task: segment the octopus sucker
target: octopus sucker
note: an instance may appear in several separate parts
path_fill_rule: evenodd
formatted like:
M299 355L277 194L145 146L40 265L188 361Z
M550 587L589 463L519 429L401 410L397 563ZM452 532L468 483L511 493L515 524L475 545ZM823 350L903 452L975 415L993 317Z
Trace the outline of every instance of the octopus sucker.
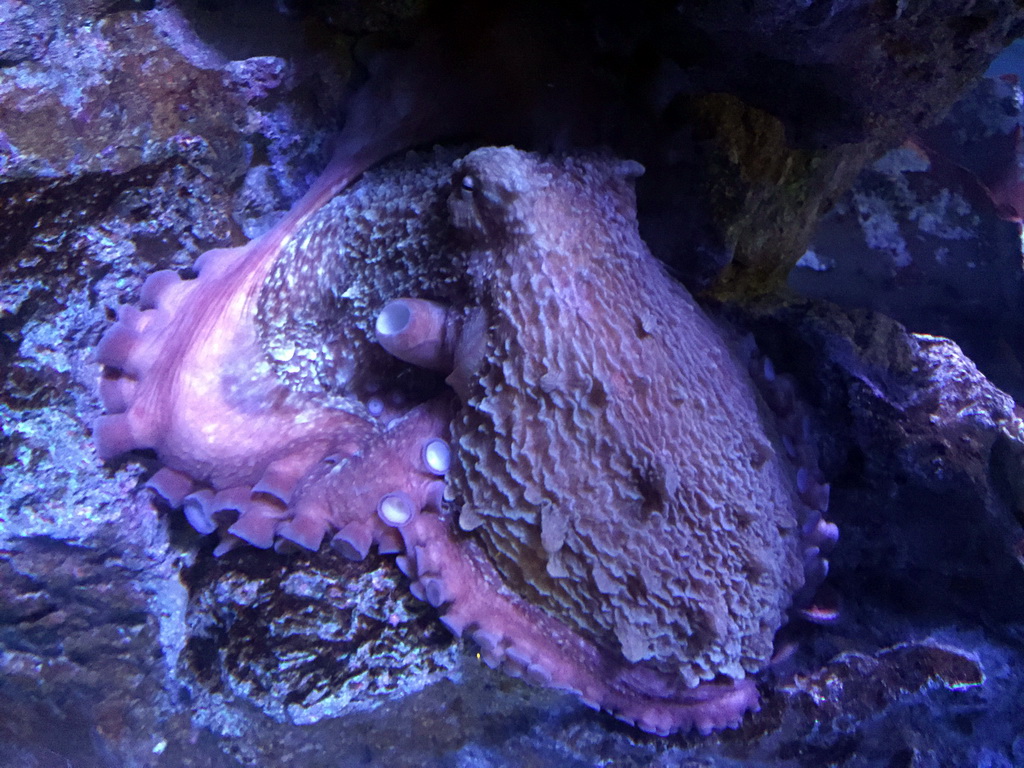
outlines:
M164 270L146 280L138 307L124 307L97 349L106 414L95 427L98 452L106 459L140 447L154 450L162 466L148 484L203 533L220 532L219 555L241 545L317 551L325 542L352 561L371 552L393 553L415 596L433 605L451 631L478 644L483 662L536 684L573 692L583 703L657 735L734 727L759 704L753 676L770 664L776 632L794 616L827 621L829 602L814 603L838 530L823 518L829 491L817 465L810 425L790 379L712 320L652 256L638 234L632 182L642 167L597 152L542 156L507 147L485 147L465 154L443 149L397 157L359 174L365 164L338 157L307 196L269 233L240 248L214 250L200 258L191 281Z

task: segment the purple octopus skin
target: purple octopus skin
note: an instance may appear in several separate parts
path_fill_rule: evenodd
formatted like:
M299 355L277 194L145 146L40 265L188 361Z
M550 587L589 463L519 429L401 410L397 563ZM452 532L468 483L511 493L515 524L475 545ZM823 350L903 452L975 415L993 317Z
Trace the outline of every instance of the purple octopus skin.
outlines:
M540 684L573 691L587 704L657 734L735 726L758 702L752 675L769 664L776 632L794 609L808 612L837 532L820 517L828 499L791 383L748 349L742 363L724 334L650 255L637 232L632 182L639 165L596 155L537 156L510 148L482 148L459 159L443 151L400 158L355 178L355 164L337 161L280 226L244 247L206 253L194 281L159 272L144 284L139 308L125 306L98 348L106 409L95 431L99 452L105 459L136 448L153 448L164 467L149 482L203 533L221 532L220 553L242 542L265 548L286 542L316 551L326 539L345 556L361 560L374 546L397 557L414 595L435 605L448 628L477 642L484 662Z

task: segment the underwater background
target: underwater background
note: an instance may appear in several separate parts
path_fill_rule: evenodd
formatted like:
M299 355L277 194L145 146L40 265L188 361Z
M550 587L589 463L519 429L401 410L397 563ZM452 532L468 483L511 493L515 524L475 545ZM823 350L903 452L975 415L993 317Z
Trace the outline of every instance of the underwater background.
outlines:
M1021 220L1024 216L1024 150L1021 145L1024 8L1011 2L821 0L736 3L496 3L492 14L457 2L0 0L0 727L0 767L135 766L822 766L906 768L1024 766L1024 410ZM353 562L330 550L285 553L243 546L216 558L217 538L194 531L181 512L142 487L159 466L146 452L102 462L92 439L101 405L96 347L122 307L136 303L146 276L168 268L188 277L195 259L211 248L242 245L279 221L327 165L338 134L370 115L364 138L398 125L395 149L510 143L539 153L600 146L646 165L636 191L640 229L653 254L721 320L751 337L805 404L840 541L829 557L828 604L812 621L793 621L770 668L755 677L762 704L735 729L658 737L591 710L570 694L531 685L483 665L473 642L453 637L388 554ZM380 98L409 72L442 73L393 103ZM429 132L420 126L438 103L447 111Z

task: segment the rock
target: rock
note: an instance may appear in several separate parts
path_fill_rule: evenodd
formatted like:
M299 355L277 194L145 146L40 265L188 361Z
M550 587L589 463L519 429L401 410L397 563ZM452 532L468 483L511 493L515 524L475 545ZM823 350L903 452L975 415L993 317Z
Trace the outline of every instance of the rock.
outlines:
M35 61L42 57L54 33L55 22L45 12L41 13L30 5L20 0L4 0L0 5L0 17L5 21L0 33L0 67L6 67L26 61Z
M800 381L802 394L815 404L823 454L823 470L832 483L830 514L843 531L829 580L854 605L861 594L873 594L872 602L918 619L959 616L978 621L1018 621L1020 616L1021 549L1024 506L1020 479L1024 454L1024 424L1014 400L991 384L951 340L910 332L884 315L814 303L795 303L788 306L756 310L748 318L760 343L781 371L789 371Z
M1020 86L1014 79L984 78L957 104L940 124L926 128L864 169L854 186L820 222L808 250L789 277L789 286L803 295L882 311L916 331L952 337L995 383L1019 399L1022 395L1020 349L1023 332L1019 310L1024 283L1020 226L998 204L1008 191L1008 175L1019 174L1019 130L1023 123ZM996 194L1002 182L1004 196Z

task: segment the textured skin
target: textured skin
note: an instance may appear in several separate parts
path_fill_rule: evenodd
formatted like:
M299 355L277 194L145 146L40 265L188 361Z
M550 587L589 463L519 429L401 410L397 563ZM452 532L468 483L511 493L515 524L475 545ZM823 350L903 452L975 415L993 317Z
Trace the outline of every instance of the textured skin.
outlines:
M506 580L529 599L634 661L677 672L689 687L723 673L736 679L764 666L792 594L804 581L790 469L780 461L764 428L751 380L707 317L650 255L637 232L631 178L639 172L635 164L586 157L547 161L505 148L477 150L456 165L456 174L472 177L473 192L453 196L453 215L471 235L470 270L488 328L486 352L474 370L469 398L453 428L458 444L451 481L464 528L477 529Z
M357 163L339 160L275 230L243 247L205 254L192 281L157 272L142 289L141 309L126 306L96 352L105 367L101 390L108 412L95 429L99 453L106 458L137 448L153 448L164 466L149 482L202 532L221 531L221 553L243 541L263 548L285 540L315 550L325 540L354 560L373 547L396 554L414 595L435 605L450 630L473 638L487 664L579 695L583 702L657 734L734 726L758 701L750 673L765 667L791 601L803 608L826 571L823 556L836 534L819 516L828 501L789 384L763 364L752 368L779 423L781 442L768 430L753 384L714 325L651 257L637 233L631 180L640 166L595 156L539 157L508 148L484 148L456 161L446 153L407 156L366 174L346 190ZM445 382L409 363L449 374Z
M439 150L431 160L415 155L370 173L344 194L324 205L290 240L271 269L259 296L257 320L263 347L278 364L278 372L295 390L363 393L392 384L403 367L375 343L372 325L386 298L402 295L427 298L448 303L464 301L467 290L463 257L454 244L445 208L450 165L457 155Z
M103 458L136 448L154 448L165 468L150 483L173 504L183 503L190 520L203 533L228 524L223 552L239 539L260 547L272 546L276 534L316 549L327 528L343 529L353 511L336 497L333 512L316 486L333 484L332 468L342 460L351 470L395 424L389 422L417 405L409 393L425 382L417 371L415 385L403 386L402 368L367 337L369 318L391 296L384 291L450 297L458 290L458 256L423 243L442 244L445 216L423 214L428 201L442 208L450 160L440 156L434 165L421 158L371 172L331 202L329 192L347 183L349 163L334 165L279 226L243 247L210 251L197 262L198 279L186 281L167 271L149 277L138 308L124 307L96 353L105 368L100 390L109 414L98 421L95 438ZM310 330L323 321L322 307L334 313L330 323ZM386 486L377 496L391 490L388 471L377 475ZM368 254L352 272L353 254Z

